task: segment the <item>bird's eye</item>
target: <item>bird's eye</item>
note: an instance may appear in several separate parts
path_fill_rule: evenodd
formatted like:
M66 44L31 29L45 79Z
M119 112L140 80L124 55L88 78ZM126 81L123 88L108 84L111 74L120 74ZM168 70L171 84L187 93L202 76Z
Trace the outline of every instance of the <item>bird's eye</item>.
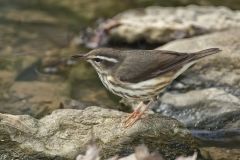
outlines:
M94 61L99 63L100 62L103 60L99 58L94 58Z

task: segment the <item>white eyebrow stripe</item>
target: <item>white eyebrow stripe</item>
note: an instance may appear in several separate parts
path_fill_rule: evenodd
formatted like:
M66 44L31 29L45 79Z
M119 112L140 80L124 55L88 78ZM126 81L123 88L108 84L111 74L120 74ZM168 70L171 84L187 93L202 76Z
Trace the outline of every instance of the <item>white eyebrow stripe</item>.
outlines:
M116 59L103 56L96 56L96 58L97 58L108 61L115 63L117 63L119 61L117 60Z

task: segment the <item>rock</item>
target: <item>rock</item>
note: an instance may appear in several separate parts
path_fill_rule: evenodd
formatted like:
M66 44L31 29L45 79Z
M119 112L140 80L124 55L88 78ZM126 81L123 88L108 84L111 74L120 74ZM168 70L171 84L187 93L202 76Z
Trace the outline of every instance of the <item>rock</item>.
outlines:
M238 105L240 105L240 100L239 98L225 92L225 91L217 89L218 88L208 88L210 89L196 90L190 91L186 93L180 94L174 94L166 93L162 98L162 102L181 107L193 105L200 103L205 100L206 101L217 101L230 103ZM237 109L239 108L238 106ZM228 109L227 107L226 109Z
M0 128L1 132L0 130L0 159L3 160L10 160L14 159L23 160L37 160L41 159L48 160L66 160L66 158L64 158L57 156L53 156L45 155L42 153L38 152L34 152L34 153L30 150L25 150L19 147L19 143L11 140L8 133L2 130L2 125Z
M6 114L0 114L0 133L6 133L11 138L7 141L18 143L18 147L23 150L28 151L26 154L42 153L42 154L50 156L56 156L65 158L74 159L79 154L85 151L86 144L90 142L93 137L102 150L103 157L109 157L117 154L124 155L129 154L138 145L144 142L151 150L158 148L159 152L167 159L172 159L177 156L184 155L192 155L197 146L190 134L179 122L173 119L156 115L151 115L137 122L133 127L125 129L121 126L121 122L126 114L122 112L96 107L89 107L84 110L64 109L55 111L50 115L46 116L39 120L35 119L30 116L21 115L17 116Z
M203 152L205 152L205 153L209 159L216 160L239 160L240 158L240 151L239 149L235 149L221 148L211 147L208 147L201 149L201 152L204 154Z
M35 117L35 118L39 118L43 116L52 112L53 110L58 109L62 106L60 105L66 103L64 102L68 100L71 98L67 98L67 95L66 84L58 82L54 83L46 82L35 81L29 82L28 81L24 82L25 81L19 82L20 81L16 82L10 87L9 91L5 90L7 97L0 102L1 105L0 110L1 113L18 114L28 114Z
M112 157L106 160L164 160L160 154L156 152L154 152L150 153L148 149L145 145L141 145L137 147L136 147L134 153L125 157L121 157L121 158L117 156ZM99 160L101 159L99 154L100 150L95 144L91 144L93 145L89 145L85 155L78 155L76 159L77 160ZM196 160L197 158L197 153L195 152L193 156L187 157L180 156L175 160Z
M235 27L240 27L240 12L231 10L225 7L194 6L180 7L163 7L155 6L153 7L148 7L144 9L131 10L123 12L112 18L112 21L115 21L118 25L107 30L108 35L110 39L117 40L122 40L123 42L132 43L144 40L149 43L165 43L177 39L181 39L187 37L191 37L202 34L218 31Z
M161 49L172 50L182 52L191 52L213 47L217 47L223 50L222 52L216 55L208 57L203 60L201 60L194 66L177 79L174 82L167 92L162 96L162 104L157 110L165 115L172 116L185 123L188 127L193 128L202 129L239 128L240 124L239 116L240 114L240 89L239 91L240 85L240 56L239 52L240 48L240 29L233 29L224 31L187 39L173 41L157 49Z
M220 129L224 127L240 120L240 99L222 90L214 88L210 88L208 89L196 90L183 93L165 93L161 98L161 102L162 102L161 106L156 111L162 113L165 115L173 117L179 120L188 126L188 127L200 129ZM238 127L240 127L240 124L238 124ZM235 127L237 128L237 125Z

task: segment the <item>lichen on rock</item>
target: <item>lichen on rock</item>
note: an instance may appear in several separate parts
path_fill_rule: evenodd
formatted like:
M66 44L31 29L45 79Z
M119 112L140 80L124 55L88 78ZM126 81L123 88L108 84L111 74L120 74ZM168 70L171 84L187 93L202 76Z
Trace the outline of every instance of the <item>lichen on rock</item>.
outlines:
M34 153L43 153L46 155L63 157L72 159L85 150L86 145L90 142L93 133L97 144L102 148L101 152L103 157L109 157L117 154L124 155L131 153L136 145L146 143L150 149L155 149L159 147L159 151L163 156L171 159L181 155L191 155L197 148L197 144L188 131L176 120L170 118L154 115L150 115L137 123L132 127L127 129L121 126L121 122L127 113L96 107L89 107L83 110L66 109L54 111L51 115L46 116L39 120L35 119L30 116L26 116L22 115L16 116L5 114L1 114L0 128L0 132L8 132L11 141L17 142L20 148L26 150L30 150Z

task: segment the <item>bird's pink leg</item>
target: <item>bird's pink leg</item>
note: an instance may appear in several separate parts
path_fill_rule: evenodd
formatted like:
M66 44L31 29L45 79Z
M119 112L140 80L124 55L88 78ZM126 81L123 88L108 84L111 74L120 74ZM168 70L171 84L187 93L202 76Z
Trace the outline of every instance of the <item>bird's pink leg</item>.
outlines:
M123 126L126 128L130 127L141 118L141 117L148 108L149 104L147 104L147 105L142 102L140 102L136 108L135 111L130 114L123 122Z

